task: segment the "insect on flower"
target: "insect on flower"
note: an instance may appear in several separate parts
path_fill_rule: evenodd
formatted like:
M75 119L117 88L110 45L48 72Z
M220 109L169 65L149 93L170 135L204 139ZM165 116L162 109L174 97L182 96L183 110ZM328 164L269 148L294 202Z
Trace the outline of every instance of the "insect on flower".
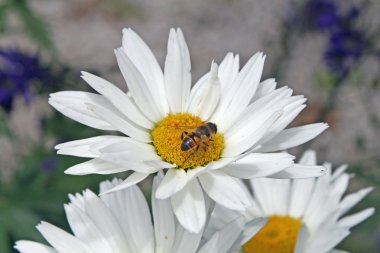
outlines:
M204 151L206 151L208 146L208 141L213 141L212 137L217 133L217 125L211 122L207 122L188 131L183 131L181 135L181 142L182 140L181 147L180 145L182 151L188 151L192 149L194 149L194 151L187 157L185 161L189 159L192 155L198 152L199 148L202 146Z

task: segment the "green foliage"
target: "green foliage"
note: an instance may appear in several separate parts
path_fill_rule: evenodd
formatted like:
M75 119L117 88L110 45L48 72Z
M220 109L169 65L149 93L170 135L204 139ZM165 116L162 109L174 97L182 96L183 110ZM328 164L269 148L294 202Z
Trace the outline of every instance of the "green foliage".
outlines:
M28 5L27 0L5 0L7 1L0 6L0 32L6 31L7 27L7 13L12 12L17 14L22 24L25 31L30 37L33 40L43 49L48 50L53 50L53 44L51 39L51 35L48 27L45 21L33 12Z
M4 136L8 138L12 138L12 134L13 135L9 128L8 123L6 119L6 115L4 111L0 108L0 136Z
M44 48L51 50L53 45L51 39L49 31L46 23L39 17L33 13L27 5L26 1L21 1L17 0L19 1L14 1L14 10L18 13L20 18L23 23L25 31L28 33L31 38Z
M322 72L318 74L316 78L316 83L318 87L328 91L332 90L335 86L337 82L337 77L333 74L329 72Z
M0 32L4 32L4 31L6 27L6 14L8 10L8 4L4 4L0 6Z
M43 219L62 227L66 226L63 210L63 205L67 200L67 194L72 193L80 192L84 189L89 188L97 192L99 182L105 178L99 176L77 177L71 176L63 173L64 169L78 163L82 162L83 159L68 157L57 158L58 164L57 168L51 171L45 171L41 170L41 162L48 157L53 156L53 151L48 151L41 147L36 147L26 156L21 160L18 168L10 181L0 183L0 241L4 242L1 247L7 246L1 252L8 252L15 240L25 239L39 241L42 239L34 227Z
M99 131L87 127L66 118L59 113L55 112L49 117L42 119L43 136L38 144L30 149L29 152L18 161L18 165L10 179L0 181L0 252L5 253L12 252L13 243L18 240L24 240L43 241L35 227L41 220L45 220L63 228L67 227L67 225L64 213L63 204L68 201L67 195L70 193L76 193L88 188L97 193L99 182L106 179L107 177L95 175L91 175L84 177L72 176L64 174L64 170L74 165L85 161L85 159L67 156L58 156L53 149L43 146L47 139L61 142L84 138L99 135ZM17 146L17 139L8 127L9 115L2 113L0 115L0 136L9 138ZM59 85L69 86L78 80L72 76L69 70L60 78L56 79L60 81ZM56 159L56 167L45 171L42 167L42 163L47 159Z

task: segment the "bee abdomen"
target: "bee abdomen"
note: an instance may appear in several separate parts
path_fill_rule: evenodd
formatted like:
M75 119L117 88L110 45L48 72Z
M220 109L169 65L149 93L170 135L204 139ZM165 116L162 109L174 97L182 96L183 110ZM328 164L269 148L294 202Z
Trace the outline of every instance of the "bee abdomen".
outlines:
M188 139L184 139L181 144L181 150L183 151L187 151L193 147L194 147L194 143L192 139L190 138L186 138Z

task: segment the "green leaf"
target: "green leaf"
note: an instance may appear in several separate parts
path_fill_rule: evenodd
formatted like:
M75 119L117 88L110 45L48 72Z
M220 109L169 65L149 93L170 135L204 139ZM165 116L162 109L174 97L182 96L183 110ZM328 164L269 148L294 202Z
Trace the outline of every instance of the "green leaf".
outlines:
M5 253L11 253L11 245L9 245L9 239L6 232L4 228L0 227L0 252Z
M4 214L4 210L2 209L0 209L0 252L9 253L11 253L11 250L9 241L9 237L7 231L7 225L5 221L6 221Z
M7 117L4 111L0 109L0 136L5 136L9 138L12 138L13 136L12 132L11 132L7 123L8 121Z
M6 12L9 10L8 5L9 4L4 3L6 4L1 5L0 8L0 32L3 32L5 30L6 26L6 19L7 17Z
M20 18L24 26L25 31L29 34L29 36L44 48L49 50L53 50L53 46L49 30L47 24L39 17L33 13L27 5L26 1L12 1L14 9L18 12Z
M12 235L16 240L26 239L36 241L41 241L41 237L39 236L37 231L35 227L40 221L39 217L33 213L27 210L23 209L19 209L13 208L9 214L9 220L8 225Z
M336 85L337 81L337 77L334 75L330 73L326 72L322 72L317 75L317 84L319 87L328 91L332 89Z

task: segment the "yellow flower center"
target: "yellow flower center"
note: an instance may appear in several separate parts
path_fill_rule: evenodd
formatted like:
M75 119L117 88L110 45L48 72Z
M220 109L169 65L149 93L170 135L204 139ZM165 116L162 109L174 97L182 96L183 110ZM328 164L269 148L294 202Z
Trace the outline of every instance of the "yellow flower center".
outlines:
M199 117L191 115L187 113L178 113L176 114L170 114L160 121L159 121L151 132L153 144L158 154L166 161L177 165L181 169L190 169L199 166L205 165L212 161L219 159L224 146L223 136L219 132L214 133L207 124L207 122L203 122ZM198 127L203 126L208 128L208 130L203 131ZM210 137L205 135L205 131L211 133Z
M299 230L302 226L302 222L296 219L292 218L288 216L271 216L265 226L243 246L243 253L293 253L297 238Z

